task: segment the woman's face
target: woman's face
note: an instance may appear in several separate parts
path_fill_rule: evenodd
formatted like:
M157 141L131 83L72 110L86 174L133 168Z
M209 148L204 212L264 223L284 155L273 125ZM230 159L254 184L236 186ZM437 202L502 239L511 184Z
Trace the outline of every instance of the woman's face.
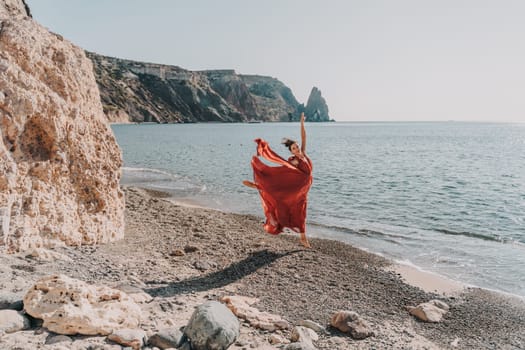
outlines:
M301 151L297 143L293 143L290 148L291 153L296 156L299 156L301 153Z

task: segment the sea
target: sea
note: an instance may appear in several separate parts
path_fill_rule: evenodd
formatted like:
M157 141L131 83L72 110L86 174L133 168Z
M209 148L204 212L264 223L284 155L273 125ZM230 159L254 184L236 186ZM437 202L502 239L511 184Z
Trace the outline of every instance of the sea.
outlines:
M374 253L472 286L485 288L525 298L525 123L403 122L333 122L329 123L306 123L307 137L307 152L313 163L313 184L308 197L307 232L308 236L340 240ZM257 191L242 185L240 181L253 178L250 161L255 152L254 138L266 139L276 152L287 158L290 152L280 143L283 137L300 139L299 123L277 123L231 124L202 123L198 124L119 124L111 125L123 153L124 165L121 184L139 186L171 193L174 201L218 209L224 211L264 217Z

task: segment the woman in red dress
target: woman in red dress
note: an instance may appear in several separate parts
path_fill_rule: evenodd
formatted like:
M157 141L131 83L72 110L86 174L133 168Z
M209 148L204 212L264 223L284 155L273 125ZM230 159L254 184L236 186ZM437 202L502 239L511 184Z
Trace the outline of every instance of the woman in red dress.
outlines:
M300 243L307 248L311 247L306 237L305 227L307 208L307 195L312 182L312 164L306 153L306 133L304 125L304 113L302 113L300 122L301 126L301 146L291 139L284 139L283 144L288 147L292 155L287 161L271 150L267 142L261 139L256 139L257 147L257 156L253 157L251 163L254 174L254 182L243 181L244 185L258 189L266 219L264 229L271 234L280 234L285 227L301 234ZM268 166L257 157L260 156L280 166Z

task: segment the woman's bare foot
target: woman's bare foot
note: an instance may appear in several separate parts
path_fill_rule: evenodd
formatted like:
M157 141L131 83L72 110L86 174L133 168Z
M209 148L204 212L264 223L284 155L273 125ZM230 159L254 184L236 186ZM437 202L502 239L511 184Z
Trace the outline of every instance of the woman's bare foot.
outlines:
M303 231L303 233L301 233L301 237L300 241L301 245L302 245L306 248L311 248L311 246L307 238L306 239L306 235Z
M255 183L245 180L241 182L243 183L243 184L248 187L258 189L257 183L256 185Z

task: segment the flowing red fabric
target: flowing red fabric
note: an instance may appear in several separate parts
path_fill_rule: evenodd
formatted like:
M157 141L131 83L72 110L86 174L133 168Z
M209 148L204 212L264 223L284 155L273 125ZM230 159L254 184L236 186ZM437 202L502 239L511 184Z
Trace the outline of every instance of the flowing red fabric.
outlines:
M271 149L266 141L260 139L256 139L257 147L257 155L252 158L251 164L253 168L254 175L254 179L259 191L266 220L264 228L269 234L279 234L287 227L299 233L305 232L305 225L307 209L307 195L312 182L312 165L310 160L305 154L305 159L296 158L299 162L297 167L290 162L296 157L291 157L288 161L282 158ZM260 156L267 160L277 164L280 166L270 166L262 162L257 156Z

